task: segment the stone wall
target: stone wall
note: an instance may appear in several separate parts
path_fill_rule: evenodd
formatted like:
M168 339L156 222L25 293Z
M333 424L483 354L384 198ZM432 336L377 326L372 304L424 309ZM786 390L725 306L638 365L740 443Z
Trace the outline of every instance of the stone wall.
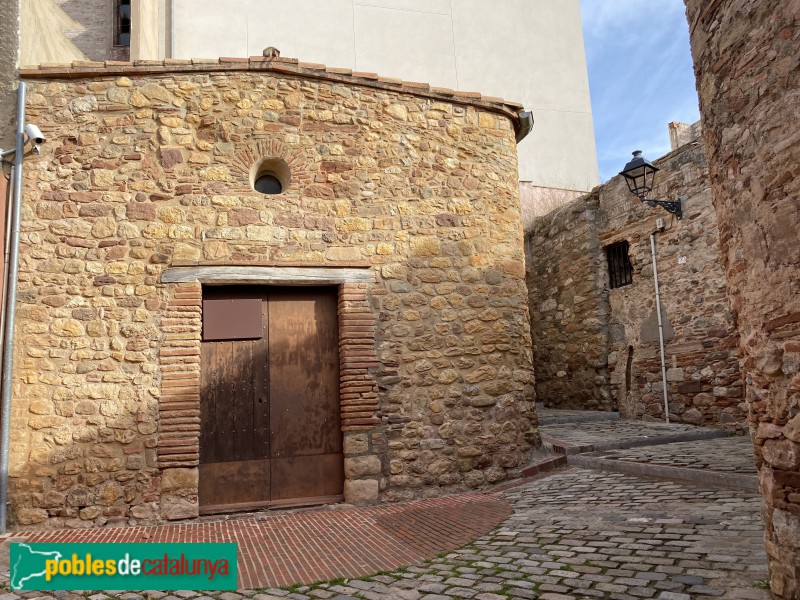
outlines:
M169 61L169 65L87 65L22 72L30 81L29 112L50 139L26 169L17 336L11 480L12 511L17 527L72 527L196 516L199 384L199 283L163 283L165 269L178 266L221 265L364 268L373 283L340 286L341 403L348 501L398 500L475 488L518 475L537 439L514 134L517 106L471 95L281 60ZM251 173L262 157L286 160L292 177L283 194L269 197L252 191Z
M692 124L679 122L670 122L668 126L671 150L676 150L684 145L694 141L702 136L702 129L701 122L698 121Z
M766 547L770 562L772 592L783 598L800 598L800 244L797 237L800 218L800 130L797 125L800 102L800 2L796 0L732 0L728 2L686 1L714 202L720 225L721 254L730 284L729 292L745 358L746 395L765 505Z
M538 220L527 240L537 397L547 405L571 408L618 409L627 418L664 419L661 367L650 235L656 228L656 218L665 219L666 231L656 234L658 267L665 332L670 419L674 421L717 425L744 432L746 415L737 352L737 336L728 302L726 281L718 253L717 224L710 193L704 155L698 144L687 145L656 162L660 170L655 198L684 198L684 217L680 221L661 209L642 205L630 192L620 176L565 208ZM633 269L632 284L611 290L604 247L627 240Z
M533 229L526 236L527 277L533 338L533 350L537 398L549 407L610 410L614 407L608 383L608 334L609 306L604 287L606 282L605 261L597 233L599 198L598 193L592 193L534 221Z
M629 191L621 177L614 178L600 190L599 236L603 247L625 239L630 245L629 254L633 268L633 284L607 291L610 305L609 338L610 345L609 364L611 391L622 414L630 418L664 419L663 390L650 235L656 230L656 219L663 218L667 228L656 236L656 257L665 335L670 420L698 425L718 425L743 433L746 427L746 407L744 403L737 347L738 339L727 296L727 283L721 264L716 216L711 200L705 156L699 144L689 144L654 163L660 168L653 197L662 199L683 197L683 217L680 221L662 209L642 205Z

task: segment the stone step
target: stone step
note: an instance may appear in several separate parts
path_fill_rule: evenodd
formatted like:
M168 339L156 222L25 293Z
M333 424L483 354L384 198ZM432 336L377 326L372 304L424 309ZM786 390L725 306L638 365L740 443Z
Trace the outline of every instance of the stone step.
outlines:
M674 481L681 481L748 491L758 491L758 476L701 470L679 467L622 461L607 459L589 454L567 455L567 461L569 465L607 471L623 473L628 475L652 477Z
M598 422L605 421L616 421L620 419L620 412L594 411L576 411L553 409L544 409L538 412L539 416L539 425L544 425L574 423Z
M568 462L566 456L559 454L555 454L543 459L535 461L530 464L522 470L522 477L530 477L562 467L567 466Z
M758 491L758 478L752 444L748 437L734 437L671 443L629 450L614 450L566 456L569 465L640 476L644 476L718 486L739 490Z
M607 450L651 446L669 443L729 437L729 433L723 430L711 429L679 424L661 424L641 422L619 421L614 422L608 421L599 423L570 423L568 427L558 424L540 426L540 431L544 448L560 454L571 455Z

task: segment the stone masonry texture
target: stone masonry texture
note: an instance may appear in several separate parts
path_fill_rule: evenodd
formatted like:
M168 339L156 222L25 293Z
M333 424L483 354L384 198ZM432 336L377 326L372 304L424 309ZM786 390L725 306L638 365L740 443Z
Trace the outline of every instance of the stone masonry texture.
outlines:
M85 63L22 72L30 82L29 113L50 139L39 156L30 157L25 174L12 436L11 493L14 526L21 528L81 527L106 524L147 523L197 516L197 464L199 381L200 283L166 284L160 281L165 269L178 266L219 265L364 268L375 281L340 286L341 397L347 501L362 503L426 497L489 485L518 475L539 441L536 425L514 126L518 106L469 94L336 71L283 58L272 63L259 59L122 64ZM282 195L269 197L252 191L252 178L262 159L283 160L292 174Z
M687 11L714 202L719 219L722 256L728 279L734 317L740 331L740 346L744 354L745 390L765 505L766 543L773 593L780 598L800 598L800 244L797 237L800 218L800 129L797 124L800 88L800 0L733 0L728 2L687 0Z
M727 286L718 251L718 227L710 193L704 152L697 144L689 144L659 160L656 198L684 198L684 219L678 220L661 209L642 205L629 191L619 176L569 205L537 220L526 238L537 395L547 406L617 410L629 418L664 420L661 371L650 237L657 218L665 218L666 230L657 234L657 256L665 332L670 419L696 425L718 425L743 433L746 428L746 412L737 352L738 339L727 296ZM626 240L633 269L632 284L610 289L605 247Z
M608 345L609 305L607 295L604 291L605 265L597 229L598 195L587 195L535 220L532 229L526 235L527 278L529 290L537 398L547 406L601 410L611 410L614 406L608 382Z

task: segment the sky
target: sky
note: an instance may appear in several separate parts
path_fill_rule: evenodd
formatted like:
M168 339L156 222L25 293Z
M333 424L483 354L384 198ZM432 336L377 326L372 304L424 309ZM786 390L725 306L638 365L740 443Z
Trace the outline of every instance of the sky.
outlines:
M580 0L601 182L617 174L637 149L642 150L645 157L653 161L670 151L668 123L672 121L694 123L700 118L683 0Z

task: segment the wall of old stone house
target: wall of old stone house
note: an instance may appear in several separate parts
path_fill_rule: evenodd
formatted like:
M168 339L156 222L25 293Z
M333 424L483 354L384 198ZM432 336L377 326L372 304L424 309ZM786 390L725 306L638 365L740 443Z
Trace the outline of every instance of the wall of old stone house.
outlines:
M599 195L592 193L584 197L535 220L532 229L526 236L527 278L533 338L533 353L535 369L537 398L548 407L603 410L615 408L608 381L608 334L609 308L605 285L605 261L597 234Z
M719 256L716 217L711 201L704 153L697 144L687 145L656 162L660 169L656 198L684 197L684 217L680 221L659 208L645 206L632 196L620 176L595 189L592 194L536 222L534 232L527 237L528 264L537 395L546 404L567 408L618 409L626 418L664 419L661 367L650 236L659 217L665 219L666 231L657 234L657 261L665 330L670 420L695 424L718 425L740 432L745 429L746 417L738 360L736 331L727 299L727 287ZM631 285L610 289L605 247L627 240L633 272Z
M187 62L160 66L25 71L31 85L29 112L50 138L41 155L32 157L26 170L17 336L11 480L12 511L17 527L73 527L114 522L147 522L196 516L200 286L163 284L164 269L180 266L239 265L363 268L374 274L374 284L347 287L339 298L345 346L358 343L351 361L344 350L342 378L353 389L342 395L346 470L352 499L391 501L479 487L517 475L537 438L512 110L478 98L332 72L282 59L274 69L262 62ZM264 196L251 189L251 171L261 158L284 158L291 171L291 184L280 196Z
M711 200L705 156L700 144L688 144L656 162L659 169L655 197L663 199L683 197L683 219L679 220L662 209L644 206L631 194L621 177L614 178L600 190L599 236L603 247L619 241L627 241L633 270L633 284L608 290L610 309L609 334L610 343L609 366L611 390L623 415L634 418L664 419L663 390L650 234L656 230L656 218L664 218L666 230L656 234L656 258L665 334L670 420L698 425L718 425L742 433L746 427L746 407L744 403L737 347L738 339L727 296L727 282L720 262L716 216Z
M745 359L746 396L765 506L766 548L769 557L772 593L782 598L800 598L800 244L797 237L800 218L800 130L797 126L797 108L800 104L800 1L740 0L707 3L699 0L687 0L686 5L715 206L720 224L721 254L730 284L729 293Z

